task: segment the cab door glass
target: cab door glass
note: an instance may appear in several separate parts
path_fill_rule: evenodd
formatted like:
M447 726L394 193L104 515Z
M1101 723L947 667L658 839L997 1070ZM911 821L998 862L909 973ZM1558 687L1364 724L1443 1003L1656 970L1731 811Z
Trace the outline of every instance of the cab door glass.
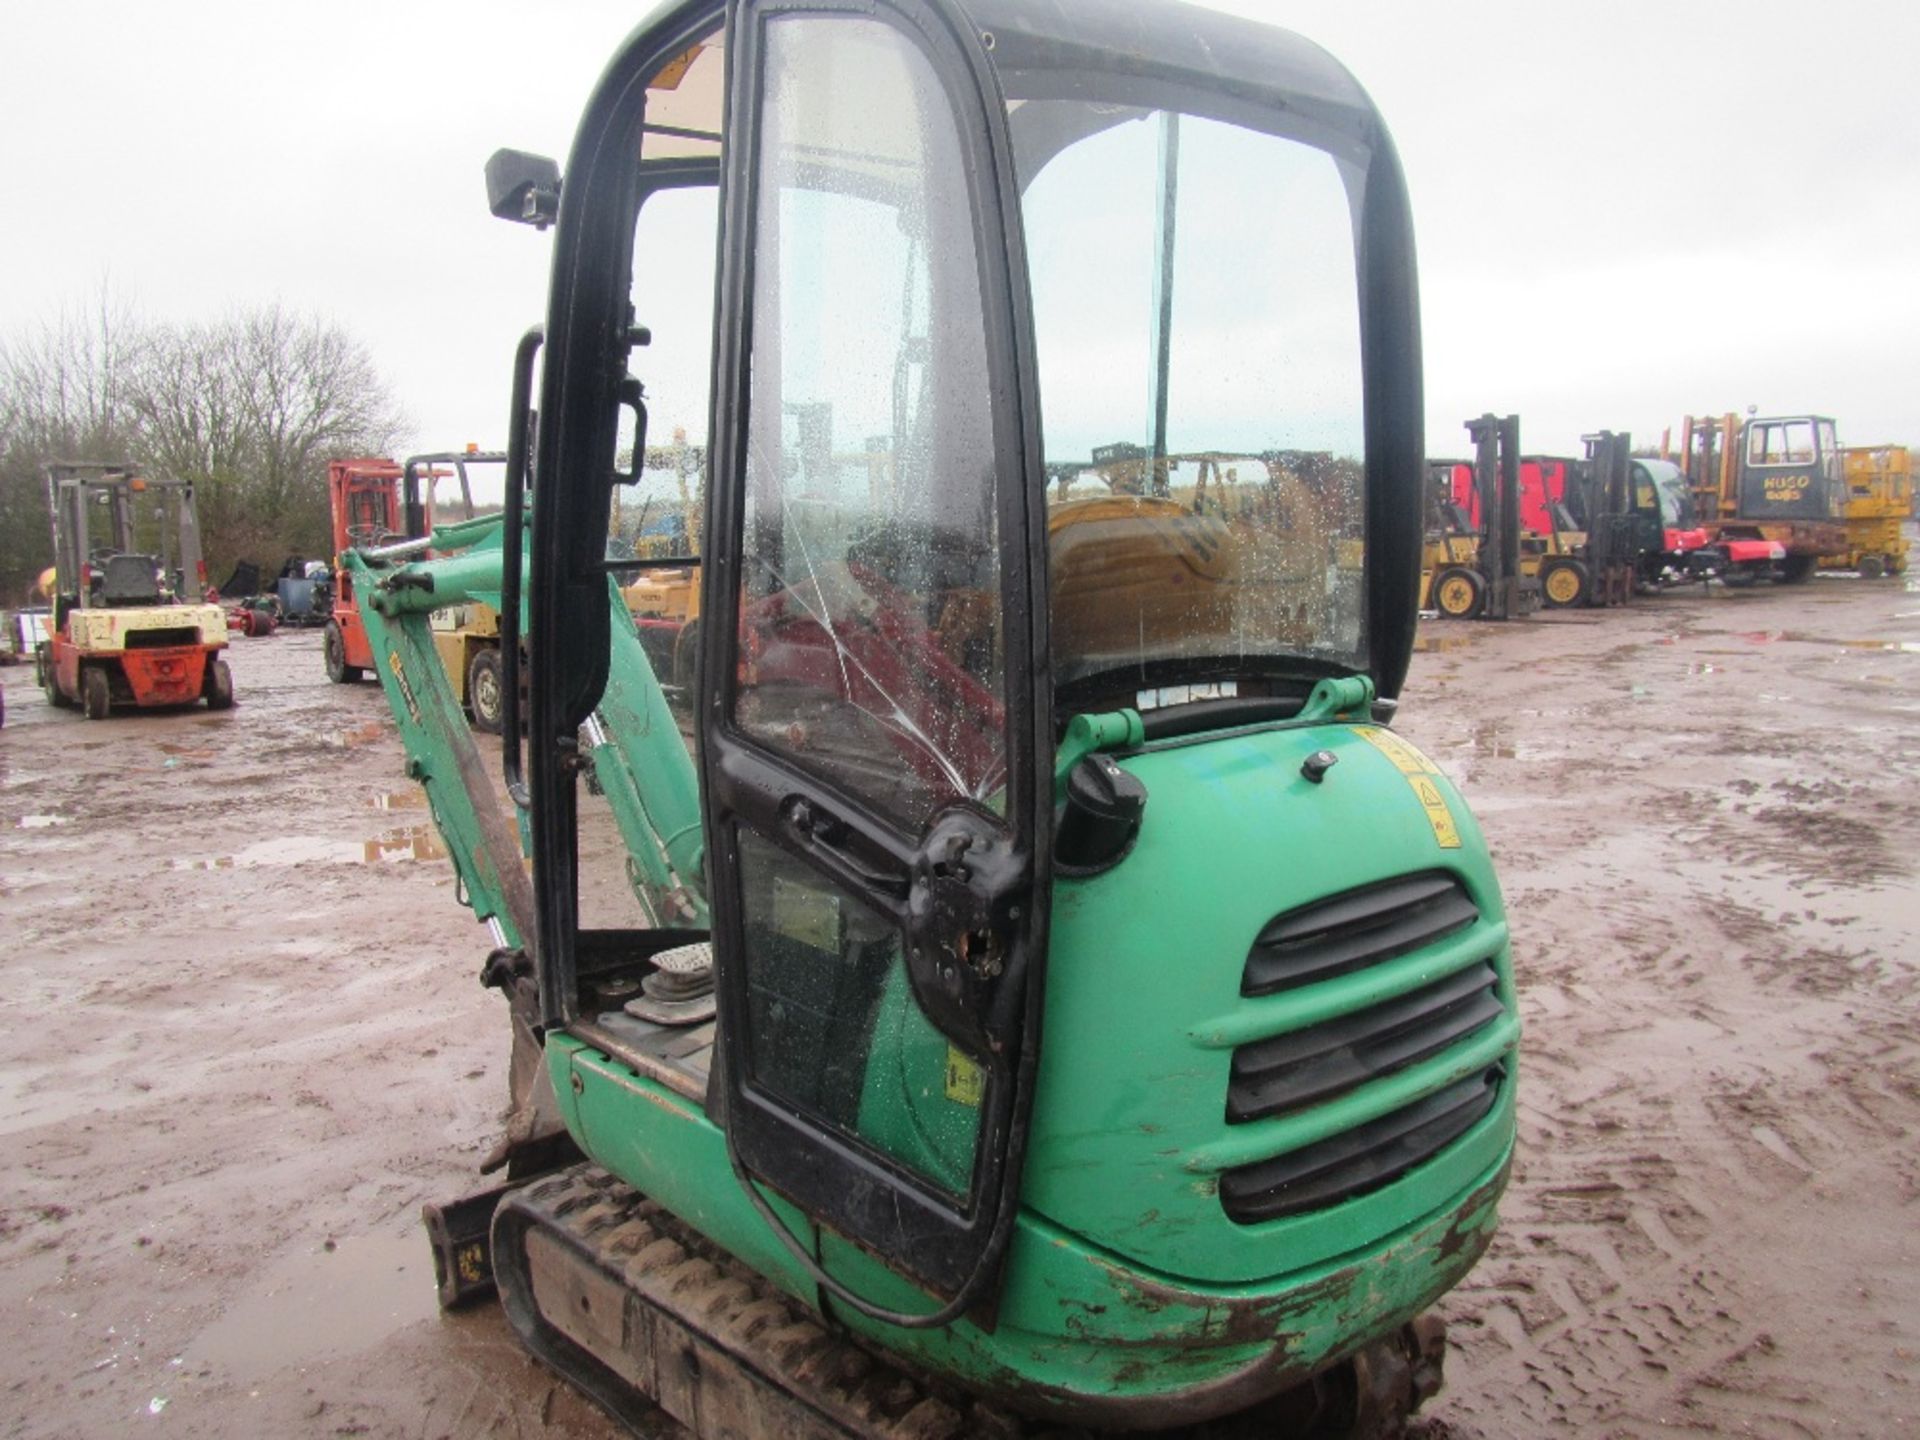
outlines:
M1000 816L1006 809L1007 740L996 468L981 281L959 139L939 80L918 48L890 24L843 14L768 20L755 227L751 366L733 724L786 765L862 802L905 837L956 806ZM901 916L743 823L735 829L749 1032L743 1048L751 1082L792 1108L894 1161L927 1188L959 1197L975 1174L986 1071L930 1023L914 992ZM907 878L859 857L877 893L903 895Z
M718 218L716 187L706 184L657 190L646 196L636 225L633 256L635 321L649 330L650 341L633 349L628 368L644 385L647 428L642 463L634 465L635 420L624 406L615 462L628 482L613 486L607 550L609 560L656 562L656 567L619 572L617 578L653 668L679 709L690 701L698 633L699 569L691 564L657 568L657 562L700 556L708 467L708 421L715 275L713 242Z
M940 809L959 800L1002 811L1006 770L994 453L978 266L958 140L930 65L904 37L882 21L781 18L767 25L768 83L761 140L739 642L742 658L733 716L740 728L811 771L860 795L916 829Z
M626 482L613 485L606 548L620 602L613 624L626 623L664 692L665 712L649 705L628 636L614 633L615 659L600 704L579 737L587 756L611 745L625 751L625 763L591 770L577 792L577 921L581 928L610 930L695 923L691 876L669 874L653 826L694 823L695 810L679 816L661 796L657 772L652 797L633 789L627 777L648 775L650 745L691 745L701 576L696 565L638 568L639 562L698 557L705 500L714 288L714 243L718 218L716 186L708 183L652 190L640 205L634 232L632 304L636 321L651 331L650 343L632 349L628 372L642 385L648 422L640 461L635 465L636 418L624 405L614 464Z

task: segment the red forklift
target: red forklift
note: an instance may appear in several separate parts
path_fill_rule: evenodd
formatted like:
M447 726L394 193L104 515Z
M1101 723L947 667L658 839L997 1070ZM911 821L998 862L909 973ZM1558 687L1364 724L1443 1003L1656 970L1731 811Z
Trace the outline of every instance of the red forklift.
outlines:
M328 480L333 536L333 582L322 648L328 677L336 683L355 683L374 665L349 574L339 559L348 548L370 548L424 538L434 530L437 481L456 477L462 495L462 518L472 518L474 512L467 463L504 461L504 455L480 452L475 445L464 451L411 456L403 466L387 458L359 458L330 462Z
M1518 460L1516 502L1520 579L1531 589L1537 584L1539 602L1550 608L1624 604L1632 592L1634 578L1631 551L1622 537L1617 511L1607 512L1603 498L1588 494L1588 471L1581 461L1556 456L1526 455ZM1476 464L1465 461L1434 461L1429 466L1442 493L1443 514L1455 516L1455 533L1478 534L1482 527Z
M52 518L55 559L51 634L36 650L37 677L50 703L59 708L80 707L89 720L105 719L115 706L154 708L205 702L214 711L232 707L234 695L230 668L219 657L229 639L222 607L202 601L206 583L191 482L142 476L130 465L89 462L52 462L43 466Z
M348 548L373 546L406 537L400 482L403 469L390 458L358 458L332 461L327 470L332 531L334 579L328 619L323 635L323 652L327 675L335 683L356 683L374 664L354 596L351 577L339 559Z

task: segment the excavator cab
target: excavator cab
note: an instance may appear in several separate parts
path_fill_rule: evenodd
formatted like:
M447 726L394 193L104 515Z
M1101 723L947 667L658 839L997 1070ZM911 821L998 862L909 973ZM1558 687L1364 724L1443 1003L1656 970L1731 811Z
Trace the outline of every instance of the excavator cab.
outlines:
M1390 699L1407 662L1420 475L1411 259L1395 169L1344 78L1304 47L1230 97L1204 64L1186 22L1135 23L1113 9L927 4L852 8L752 4L682 8L601 90L563 184L533 507L529 758L548 1023L581 1020L583 971L615 962L623 929L587 923L581 782L567 760L606 680L606 539L619 486L640 484L652 361L667 344L699 348L655 317L683 311L651 259L654 208L673 211L681 251L703 248L683 221L699 208L719 224L701 696L698 737L720 1029L733 1043L714 1101L740 1168L946 1299L992 1293L1033 1099L1056 809L1055 748L1069 723L1136 710L1181 729L1290 716L1325 677L1365 676ZM1237 522L1193 514L1194 452L1291 452L1318 461L1285 494L1315 525L1295 525L1266 466L1250 462ZM1143 480L1133 488L1101 477L1097 451L1119 434L1135 438ZM1336 539L1367 555L1367 585L1334 586ZM898 1095L936 1082L942 1103L901 1111ZM1260 195L1285 202L1286 226L1260 219ZM1083 476L1075 496L1047 479L1065 465ZM1091 544L1103 584L1077 586Z
M1321 50L1267 26L1182 7L1057 0L693 0L660 10L612 62L588 106L566 167L504 151L487 168L492 209L553 233L549 314L516 355L500 570L506 788L528 820L531 879L501 844L460 870L560 1123L592 1165L514 1188L491 1221L491 1259L509 1317L530 1347L635 1424L653 1397L699 1434L1021 1434L1052 1424L1161 1429L1209 1421L1298 1391L1368 1433L1435 1385L1434 1329L1413 1323L1486 1246L1512 1148L1515 1015L1503 906L1479 830L1437 766L1387 729L1411 653L1421 553L1424 418L1408 198L1391 142L1364 92ZM406 629L478 573L462 557L367 571L395 717L443 818L463 794L493 802L460 748L415 739L437 702ZM701 573L690 737L665 701L621 588L663 566ZM632 539L683 487L700 500L683 555ZM859 1354L822 1360L824 1316Z

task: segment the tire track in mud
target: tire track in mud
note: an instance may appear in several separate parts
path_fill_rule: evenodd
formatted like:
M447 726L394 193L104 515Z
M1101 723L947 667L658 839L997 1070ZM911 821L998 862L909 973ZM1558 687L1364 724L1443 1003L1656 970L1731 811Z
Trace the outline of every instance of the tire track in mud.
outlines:
M1785 680L1764 649L1709 667L1689 658L1687 641L1716 633L1683 626L1593 656L1599 676L1634 676L1634 705L1587 716L1585 753L1617 761L1589 775L1559 764L1529 777L1524 728L1510 757L1470 751L1469 800L1480 806L1507 885L1523 1014L1519 1155L1494 1246L1444 1306L1457 1347L1447 1391L1415 1433L1435 1440L1558 1433L1634 1436L1673 1432L1791 1437L1891 1433L1920 1413L1911 1346L1916 1330L1911 1236L1920 1231L1920 1165L1910 1139L1920 1127L1920 1047L1913 1003L1920 977L1905 920L1920 837L1903 797L1920 777L1912 761L1871 738L1879 719L1803 703L1817 674ZM1759 677L1796 693L1775 715L1727 720L1704 709L1680 678L1730 669L1746 694ZM1909 678L1887 699L1901 701L1919 689Z

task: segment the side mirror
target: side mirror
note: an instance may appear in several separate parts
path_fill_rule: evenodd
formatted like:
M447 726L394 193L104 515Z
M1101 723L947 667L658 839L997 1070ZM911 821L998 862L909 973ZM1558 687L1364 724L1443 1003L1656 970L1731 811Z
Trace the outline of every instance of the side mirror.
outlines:
M485 171L489 208L494 216L544 229L557 218L561 176L557 163L548 157L503 148L495 152L486 162Z

